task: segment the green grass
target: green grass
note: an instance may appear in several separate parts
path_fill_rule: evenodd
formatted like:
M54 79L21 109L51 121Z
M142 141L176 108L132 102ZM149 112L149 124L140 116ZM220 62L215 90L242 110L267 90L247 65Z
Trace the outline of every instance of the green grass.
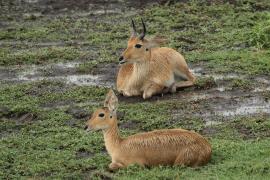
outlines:
M190 61L195 63L198 62L206 62L206 66L212 69L210 70L214 72L225 73L231 72L232 73L236 73L252 75L257 74L257 75L261 74L265 74L266 75L270 73L270 59L269 61L270 54L270 50L250 51L245 50L239 51L234 51L228 50L226 51L216 51L209 53L211 52L198 52L194 51L186 54L186 56Z
M231 86L233 90L234 89L239 89L250 90L252 87L251 82L249 80L239 79L234 79L230 82L232 83L228 86Z
M251 44L256 46L260 48L270 48L270 14L268 14L268 17L266 21L263 21L256 24L253 28L253 30L250 37L250 42Z
M107 170L110 159L104 148L102 132L87 133L82 129L88 117L79 118L70 113L68 109L78 109L90 115L96 108L101 106L108 88L88 87L82 87L71 85L67 85L61 82L41 81L29 83L15 84L0 84L0 179L101 179L105 178L126 179L269 179L270 173L270 118L265 115L235 117L220 124L206 126L203 117L193 115L199 112L207 112L210 101L204 100L195 100L189 101L179 96L158 101L142 101L131 103L120 101L119 114L119 124L128 126L121 129L121 133L125 136L140 132L158 129L179 127L196 131L207 137L212 145L213 153L212 159L208 165L199 168L177 167L155 167L147 169L135 165L112 173ZM267 0L244 0L231 3L207 3L203 1L191 1L187 3L174 3L170 5L146 7L142 15L146 22L149 36L156 34L164 35L169 39L167 46L174 48L183 54L189 63L201 66L211 73L234 73L248 75L252 77L270 74L269 26L269 15L270 5ZM76 14L51 17L44 15L36 17L18 17L10 12L0 14L0 20L8 23L0 28L0 40L2 44L0 51L0 66L5 67L12 67L16 65L46 64L65 61L78 61L82 62L76 70L82 73L89 73L99 64L117 62L117 58L125 47L129 34L130 17L134 18L139 26L140 17L128 12L124 15L112 15L99 17L98 21ZM233 90L249 90L250 87L254 88L255 84L245 79L234 79L225 80ZM204 91L217 86L216 82L211 78L198 78L196 85L191 91ZM269 91L262 93L266 99L270 99ZM32 114L33 118L23 119L26 113ZM45 45L53 42L60 42L59 46ZM211 117L214 122L221 117Z
M210 78L206 77L208 78L197 78L196 82L195 83L195 88L198 89L208 89L212 87L215 87L216 85L216 84L213 77L208 77Z
M0 50L0 65L13 65L32 64L46 64L58 61L66 61L75 60L79 57L77 56L84 57L86 53L81 51L78 49L71 47L50 47L46 48L41 48L37 49L21 50L14 52L10 49L4 48Z
M0 114L1 124L1 137L0 144L1 148L0 165L1 169L0 176L5 179L10 178L30 177L39 178L43 177L54 178L92 178L113 177L123 179L129 178L140 179L179 178L206 179L239 179L243 178L254 179L267 179L270 173L269 145L270 119L266 116L260 116L252 118L240 118L218 125L213 125L209 127L215 130L215 134L204 132L205 126L201 118L193 118L189 115L180 117L173 110L189 110L193 105L184 101L171 100L152 102L126 103L120 102L119 114L123 114L119 120L119 124L130 122L136 123L136 127L132 129L121 129L121 134L125 136L139 132L156 129L181 127L203 133L210 141L213 147L213 156L211 162L206 166L198 168L178 167L157 167L148 169L132 166L114 173L110 173L107 168L110 161L109 156L105 153L102 132L86 133L83 128L86 119L76 119L66 111L71 105L58 107L44 108L43 104L50 103L56 104L64 100L70 104L77 103L81 109L91 112L101 105L107 89L66 87L61 83L45 81L36 83L7 86L0 89L1 94L0 107L6 106L8 112ZM29 121L20 121L19 115L27 112L35 113L37 117ZM90 101L96 102L92 105L83 104ZM60 93L59 88L63 89Z
M269 7L267 1L238 1L234 4L224 3L213 3L209 5L206 3L200 3L196 1L186 3L176 3L170 6L155 6L151 8L146 8L143 16L146 22L149 35L160 34L165 34L169 41L168 46L176 49L185 55L186 59L190 62L207 61L207 65L211 66L218 72L233 72L257 74L266 74L270 72L269 57L269 28L270 16L268 11ZM64 46L70 45L72 47L61 48L34 50L27 48L28 44L17 45L18 51L11 46L7 46L6 49L1 50L0 64L4 65L40 63L38 59L42 58L42 63L50 63L55 61L72 60L87 60L86 63L77 68L79 72L90 72L97 63L117 62L117 58L126 44L129 34L130 17L134 18L139 26L139 17L135 17L127 13L124 17L121 15L105 16L98 22L82 16L75 17L66 15L53 18L42 16L30 21L24 21L21 24L16 21L11 21L9 26L0 30L0 39L4 41L13 41L34 42L38 43L47 42L64 42ZM86 43L81 50L74 47L79 40ZM59 51L64 53L63 58L54 58L59 56ZM259 8L261 11L254 11Z
M103 96L107 90L105 88L87 87L64 87L62 83L60 82L41 81L36 83L10 86L4 86L0 88L1 95L0 99L1 105L6 107L10 109L11 113L16 112L36 112L38 109L38 107L48 103L55 103L61 101L72 101L77 103L85 101L92 101L101 100L100 96Z

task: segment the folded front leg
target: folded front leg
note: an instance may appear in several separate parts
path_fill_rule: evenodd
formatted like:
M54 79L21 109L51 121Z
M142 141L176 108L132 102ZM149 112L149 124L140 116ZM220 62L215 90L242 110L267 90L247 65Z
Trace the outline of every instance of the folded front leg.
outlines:
M162 92L163 93L165 94L170 92L171 93L175 93L176 91L176 87L175 83L172 83L172 85L168 87L165 87Z
M122 91L123 95L128 97L133 96L137 96L141 95L141 92L139 90L133 89L128 89L130 90L126 90Z
M121 163L117 162L112 162L111 164L110 162L109 169L112 170L113 170L113 171L124 167L125 166Z
M162 93L162 92L164 88L164 86L157 84L153 82L151 82L144 90L143 94L143 98L146 99L152 97L153 95Z

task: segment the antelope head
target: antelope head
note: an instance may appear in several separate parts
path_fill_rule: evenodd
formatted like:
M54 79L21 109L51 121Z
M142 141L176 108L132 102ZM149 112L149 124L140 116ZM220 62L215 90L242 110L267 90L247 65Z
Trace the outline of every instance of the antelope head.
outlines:
M164 43L162 42L166 41L165 39L158 37L154 37L153 39L147 40L145 37L147 30L146 32L146 27L144 22L142 18L141 20L142 24L142 33L138 35L137 33L135 24L133 20L131 21L132 29L131 35L128 41L127 47L122 54L119 59L119 64L130 63L134 63L147 61L150 57L150 52L151 48L159 46L159 44Z
M114 125L116 122L117 124L116 116L116 112L118 105L118 101L117 97L113 91L114 90L110 90L108 93L104 102L104 106L103 107L98 109L94 112L92 116L87 122L85 128L86 131L95 130L104 130L108 129Z

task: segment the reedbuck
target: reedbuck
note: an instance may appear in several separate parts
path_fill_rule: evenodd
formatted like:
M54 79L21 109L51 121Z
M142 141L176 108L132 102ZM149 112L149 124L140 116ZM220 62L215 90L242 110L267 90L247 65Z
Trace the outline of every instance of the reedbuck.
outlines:
M176 165L197 166L206 164L211 159L211 147L207 140L200 135L194 132L182 129L166 129L136 134L125 138L120 137L118 129L116 112L118 104L118 100L112 89L108 93L104 103L104 107L96 110L88 121L85 128L87 131L94 130L103 130L106 149L111 157L112 161L108 168L113 170L126 167L131 164L137 164L143 166L170 165Z
M132 19L132 28L133 30L130 38L129 38L127 47L119 59L119 63L121 64L117 77L117 90L125 96L134 96L143 95L144 99L151 97L153 95L162 93L170 91L171 92L175 92L177 88L193 86L195 82L195 78L190 71L184 58L181 54L174 50L170 48L164 47L159 47L165 40L159 37L155 37L149 40L145 38L146 30L145 24L142 19L143 31L140 35L137 35L135 25ZM176 81L177 78L183 78L187 81Z

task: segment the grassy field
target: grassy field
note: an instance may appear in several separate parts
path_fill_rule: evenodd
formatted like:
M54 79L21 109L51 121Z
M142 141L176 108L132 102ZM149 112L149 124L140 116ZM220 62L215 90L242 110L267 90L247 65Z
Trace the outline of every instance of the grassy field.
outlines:
M270 2L266 0L237 0L226 3L221 1L189 1L184 3L171 1L159 4L149 3L138 5L126 1L113 3L104 10L105 6L88 6L81 0L76 6L63 3L49 5L37 2L16 6L19 1L11 1L1 7L4 13L0 14L0 166L0 179L207 179L269 179L270 175L270 28ZM142 168L136 165L111 173L108 169L110 158L105 149L101 132L86 133L83 129L85 123L95 109L101 106L109 87L114 84L117 70L117 59L126 45L129 34L130 18L135 19L138 24L141 17L147 22L148 36L165 35L168 40L167 46L175 49L184 55L198 79L194 87L179 91L175 94L167 94L163 96L156 96L146 101L139 97L128 98L119 96L120 105L118 114L119 124L122 136L156 129L180 127L198 132L208 138L213 148L213 155L209 164L199 168L179 167L164 167ZM75 78L86 77L87 81Z

